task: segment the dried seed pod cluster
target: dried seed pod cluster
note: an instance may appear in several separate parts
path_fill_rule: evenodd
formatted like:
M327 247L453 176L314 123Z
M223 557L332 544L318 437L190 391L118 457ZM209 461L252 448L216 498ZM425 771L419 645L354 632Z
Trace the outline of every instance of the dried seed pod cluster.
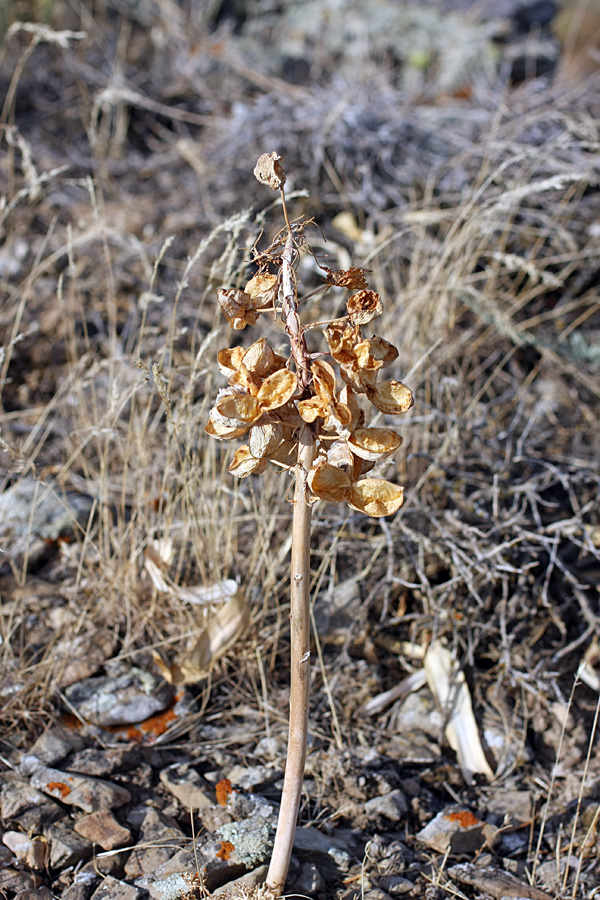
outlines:
M400 446L402 439L392 428L365 426L365 414L359 403L360 395L385 415L400 415L414 404L411 390L400 381L380 379L381 371L399 356L395 347L381 336L364 337L360 330L383 312L379 294L368 289L365 269L359 268L337 271L321 266L325 276L322 292L334 286L347 290L346 316L324 324L322 331L328 351L310 354L306 348L305 331L316 326L302 324L298 312L304 301L298 297L296 271L300 250L306 248L303 223L290 224L284 207L286 226L267 251L254 256L259 271L242 290L219 290L218 300L231 327L238 330L255 324L259 316L268 310L281 317L290 340L290 358L279 356L263 337L247 348L222 349L218 355L219 368L230 384L219 392L205 431L221 441L248 435L248 442L238 450L228 470L239 477L262 472L269 461L287 468L296 465L299 436L303 428L309 428L317 445L316 457L307 476L307 486L313 497L346 504L374 518L394 513L403 503L403 488L380 478L362 478L376 462L389 456ZM261 156L254 172L260 181L281 192L283 202L284 173L280 157L275 153Z

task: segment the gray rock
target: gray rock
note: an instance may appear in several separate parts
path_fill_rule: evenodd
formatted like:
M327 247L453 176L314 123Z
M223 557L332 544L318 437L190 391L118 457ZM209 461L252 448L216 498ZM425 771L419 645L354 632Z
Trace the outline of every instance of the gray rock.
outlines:
M82 860L90 856L92 852L92 844L82 837L76 834L66 821L61 821L49 825L43 829L44 835L48 841L50 850L50 856L49 863L50 867L55 869L75 865Z
M68 805L73 805L89 813L105 808L112 808L120 806L130 801L131 797L128 791L121 787L104 780L87 777L44 766L36 757L30 756L24 758L21 764L22 770L30 775L30 782L32 786Z
M65 692L68 701L87 722L103 727L135 724L165 710L173 698L173 688L160 677L133 666L128 672L114 676L103 676L86 679L70 686Z
M406 800L402 791L397 789L373 798L365 803L365 811L369 817L374 816L384 816L390 820L395 822L400 821L407 812L408 809Z
M496 832L494 828L477 817L472 812L461 807L449 807L442 811L433 819L416 835L417 839L435 851L443 853L448 852L455 854L467 854L479 851L486 844L490 844Z
M142 895L142 891L135 886L109 876L108 875L101 883L92 895L92 900L139 900Z
M299 871L287 893L291 892L305 895L312 896L324 888L324 880L315 864L310 862L305 862L301 864Z
M92 497L72 492L65 492L51 484L44 484L31 477L25 477L0 494L0 518L4 534L24 536L34 534L46 540L56 540L60 537L77 536L87 524L93 503Z
M198 772L191 766L187 764L175 764L161 771L159 777L161 782L176 799L185 810L207 808L213 805L214 788L202 779Z
M85 838L99 845L105 851L113 850L131 843L132 836L130 831L119 824L109 809L102 809L82 817L75 822L74 828L76 832Z
M16 893L25 890L37 889L41 884L42 878L35 873L16 870L10 867L0 869L0 891L5 892L10 891Z
M23 832L11 831L6 831L2 837L2 841L12 852L17 859L26 866L35 870L40 870L44 868L47 862L48 853L46 844L42 841L28 838Z
M43 823L48 823L56 820L62 816L62 811L59 806L42 793L31 786L29 782L12 772L7 772L2 775L3 784L0 799L0 818L5 821L14 819L18 819L19 827L28 831L30 830L39 831Z
M88 776L101 777L109 775L125 768L129 770L137 765L139 754L137 747L126 746L124 747L115 747L104 750L96 748L86 748L74 754L65 767L67 771L83 774Z
M26 889L18 892L15 896L14 900L53 900L52 892L46 886L42 886L36 889Z
M125 866L125 873L132 878L136 878L144 874L154 873L177 852L177 848L189 842L181 830L177 827L173 821L154 808L149 807L140 828L139 841L140 847L133 850Z
M29 751L31 755L35 756L47 765L53 765L59 762L67 756L77 745L82 746L77 736L72 736L59 727L55 726L50 728L37 739Z
M62 893L61 900L88 900L93 890L93 884L84 882L76 882L66 888Z
M233 785L246 790L249 790L272 782L281 776L281 770L275 771L267 766L262 765L256 766L246 766L236 765L229 771L227 776Z

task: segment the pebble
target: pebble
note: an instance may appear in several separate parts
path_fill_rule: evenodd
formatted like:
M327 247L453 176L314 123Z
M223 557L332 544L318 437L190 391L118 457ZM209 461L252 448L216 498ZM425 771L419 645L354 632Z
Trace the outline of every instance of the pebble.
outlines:
M42 886L36 889L25 889L18 892L15 896L14 900L53 900L52 892L46 886Z
M202 779L198 772L188 764L175 764L161 771L159 775L160 781L177 800L185 810L194 809L204 809L213 805L213 799L214 789Z
M304 862L301 865L298 873L295 878L291 887L286 893L294 893L312 896L323 889L325 885L324 880L316 865L311 862Z
M25 536L33 533L47 541L56 540L60 537L75 537L79 532L78 525L85 529L93 503L92 497L71 491L65 492L51 484L44 484L31 477L25 477L0 494L0 518L5 532Z
M89 900L90 895L93 888L92 885L84 882L75 882L64 890L61 895L61 900Z
M25 890L37 889L41 884L42 880L40 876L32 872L19 871L9 867L0 869L0 891L5 892L10 891L16 893Z
M101 777L110 775L123 769L131 770L137 767L139 759L138 747L117 747L104 750L93 748L87 748L75 753L71 758L66 768L67 771L79 773L88 776Z
M16 773L7 772L2 775L4 781L0 798L0 818L5 821L18 818L19 826L26 831L38 831L43 823L49 823L56 820L62 816L62 811L58 805L51 800L43 793L34 788Z
M121 674L89 678L71 685L65 692L68 701L87 722L102 727L128 725L139 723L165 710L169 705L173 697L173 688L160 677L137 667L132 667L129 671Z
M369 817L374 816L384 816L390 820L396 822L400 821L407 812L408 808L405 796L401 790L396 789L382 795L373 798L365 803L365 811Z
M110 851L131 843L132 837L131 832L126 828L120 825L109 809L102 809L82 817L75 822L74 828L77 833L87 839L100 845L103 850Z
M90 842L76 833L66 821L56 822L44 827L44 835L47 839L50 851L49 858L50 868L56 869L75 865L92 854L92 846Z
M99 886L92 895L92 900L139 900L142 895L142 891L135 886L109 876L101 882Z
M29 839L25 833L14 831L6 831L2 837L2 841L12 852L17 859L30 868L36 870L40 870L44 868L46 864L48 856L48 849L46 844L43 840Z
M177 852L177 847L184 845L188 842L182 831L178 828L175 822L154 808L149 806L140 827L140 831L138 839L139 847L133 850L125 866L125 872L128 877L136 878L144 874L150 874L155 872Z
M45 766L35 756L26 756L21 763L21 770L30 776L30 782L32 786L68 805L76 806L85 812L90 813L105 808L114 808L130 802L131 794L123 788L107 781L66 772Z
M81 746L78 736L66 733L62 728L55 725L39 736L30 749L29 754L37 757L42 762L47 765L53 765L63 760L68 754L74 750L76 746Z
M469 810L462 807L448 807L431 820L416 836L418 840L437 852L444 853L448 851L452 854L469 854L477 852L487 843L491 842L496 832L494 828L480 819Z

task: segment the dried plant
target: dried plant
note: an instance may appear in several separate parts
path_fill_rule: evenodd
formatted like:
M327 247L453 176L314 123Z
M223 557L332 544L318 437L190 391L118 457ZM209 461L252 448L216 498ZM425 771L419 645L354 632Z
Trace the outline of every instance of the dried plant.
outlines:
M363 396L379 411L392 416L406 412L414 404L411 390L398 380L378 380L380 371L398 357L397 348L380 336L364 337L360 330L383 312L380 295L368 289L365 269L358 268L336 271L320 265L325 275L323 285L301 299L298 294L297 266L302 252L311 252L304 233L309 222L289 222L284 191L286 177L280 156L275 152L259 157L254 173L258 181L280 192L285 225L265 252L254 251L254 263L258 270L243 289L222 289L218 293L219 303L231 327L238 331L255 324L260 316L269 312L282 320L291 350L287 359L277 354L263 337L249 347L223 348L218 355L219 370L228 377L229 387L220 391L205 429L208 434L222 441L249 435L248 443L238 449L228 470L239 478L263 472L269 461L295 471L291 564L291 683L288 751L279 822L266 884L277 896L283 891L289 865L300 800L306 753L310 673L310 618L309 614L311 505L318 499L346 504L374 518L395 513L403 503L403 488L380 478L361 478L376 462L392 454L401 444L401 437L391 428L367 427L358 397ZM346 315L326 322L303 324L299 309L334 286L347 290ZM320 329L328 346L325 352L308 352L306 331ZM335 366L342 378L339 389Z

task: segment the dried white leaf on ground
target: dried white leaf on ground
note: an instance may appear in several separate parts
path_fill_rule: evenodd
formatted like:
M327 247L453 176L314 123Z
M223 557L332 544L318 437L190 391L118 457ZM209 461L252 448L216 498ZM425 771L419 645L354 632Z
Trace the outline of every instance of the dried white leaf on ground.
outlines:
M424 663L428 684L438 703L446 715L448 720L445 732L449 744L456 753L465 780L470 784L474 774L484 774L490 781L494 776L483 751L476 722L473 713L470 694L462 671L457 669L450 653L440 641L434 641L429 647Z
M392 688L373 697L357 710L357 715L368 716L376 715L381 712L393 702L400 699L408 694L418 690L426 684L427 679L424 671L420 670L404 678L396 685Z
M241 636L249 621L249 609L244 595L235 581L220 582L220 585L235 585L236 591L225 604L207 618L206 625L192 650L182 655L176 664L169 669L162 667L163 675L174 684L191 684L207 677L216 661L227 652ZM210 602L206 599L200 602Z

